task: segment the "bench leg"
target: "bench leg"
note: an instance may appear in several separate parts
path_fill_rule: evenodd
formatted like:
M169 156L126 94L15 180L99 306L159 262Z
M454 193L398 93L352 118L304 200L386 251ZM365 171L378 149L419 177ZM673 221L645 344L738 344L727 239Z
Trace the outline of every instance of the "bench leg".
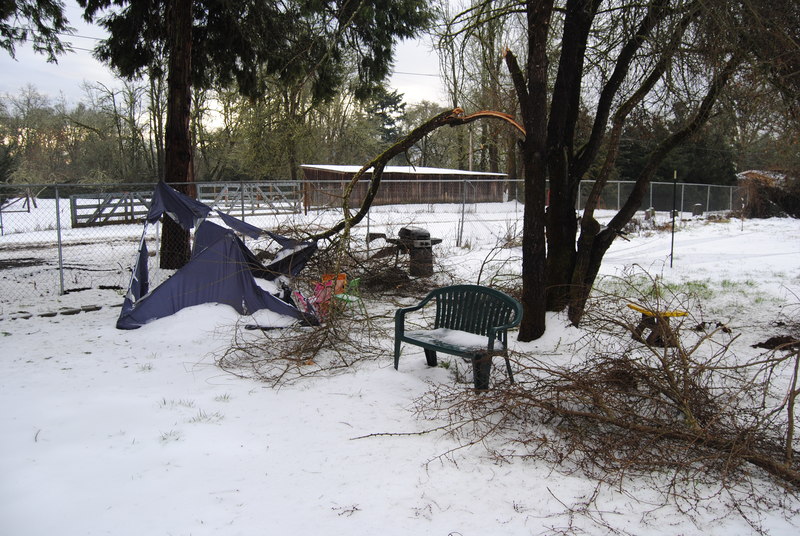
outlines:
M511 384L515 384L514 379L509 357L506 354L505 358L505 362L508 375Z
M400 352L400 348L401 344L400 340L396 338L395 340L394 355L394 367L396 371L398 369Z
M432 367L436 367L438 364L437 358L436 351L427 349L424 350L426 358L427 364L427 365Z
M488 390L492 364L492 356L488 354L476 354L472 356L472 360L474 384L475 390Z

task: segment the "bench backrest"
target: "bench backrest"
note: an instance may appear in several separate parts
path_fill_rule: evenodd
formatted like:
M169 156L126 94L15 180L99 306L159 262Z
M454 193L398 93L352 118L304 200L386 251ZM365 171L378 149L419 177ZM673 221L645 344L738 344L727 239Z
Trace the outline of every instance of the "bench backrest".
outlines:
M429 294L429 298L435 299L436 309L434 324L434 328L445 328L473 333L487 336L489 327L510 326L517 325L521 319L522 313L522 306L517 300L499 291L486 287L475 285L455 285L434 290Z

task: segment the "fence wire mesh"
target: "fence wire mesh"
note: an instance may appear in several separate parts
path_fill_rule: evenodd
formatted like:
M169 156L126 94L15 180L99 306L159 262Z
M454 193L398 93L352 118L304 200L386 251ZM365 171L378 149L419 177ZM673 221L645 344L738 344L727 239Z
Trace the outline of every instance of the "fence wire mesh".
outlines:
M97 299L96 294L116 293L121 301L128 286L144 227L143 223L154 184L103 184L99 185L0 185L0 316L28 309L50 297L56 305L63 296L81 292L85 303ZM457 267L460 253L471 248L513 243L521 235L523 210L521 186L518 182L505 180L489 185L479 181L464 180L447 188L448 202L438 202L433 197L422 202L413 195L406 196L402 204L376 204L353 233L355 240L364 240L367 251L371 248L367 234L397 236L401 227L421 227L443 241L433 249L436 256ZM341 219L341 207L333 203L314 205L307 185L284 182L266 183L213 183L197 185L198 196L205 203L263 229L298 238L298 231L311 232L326 228ZM653 183L640 208L667 212L675 205L679 211L691 213L699 205L703 211L721 212L731 210L735 195L733 187L701 185ZM604 190L601 208L617 210L630 192L633 183L610 183ZM145 237L150 255L158 257L160 225L148 226ZM151 289L174 272L160 269L156 257L151 263ZM276 247L270 239L258 240L244 239L256 254ZM515 253L507 248L503 253L494 252L491 263L507 263ZM592 185L582 183L578 211L582 206ZM405 186L397 184L392 187L401 192ZM343 192L344 183L332 186ZM431 185L429 191L435 191L442 185Z

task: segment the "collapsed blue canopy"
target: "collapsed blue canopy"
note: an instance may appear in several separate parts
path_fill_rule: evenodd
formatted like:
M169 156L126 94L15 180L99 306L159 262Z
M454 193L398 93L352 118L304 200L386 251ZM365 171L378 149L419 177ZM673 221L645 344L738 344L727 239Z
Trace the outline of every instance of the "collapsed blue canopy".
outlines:
M259 287L253 275L273 280L281 274L296 275L316 249L315 242L299 243L292 249L279 252L281 264L264 267L233 231L204 220L195 233L195 246L190 261L165 282L148 294L147 255L146 242L142 240L138 259L117 325L118 329L135 329L153 320L171 315L186 307L206 303L220 303L229 305L242 314L251 314L258 310L267 309L296 319L307 324L316 324L317 320ZM167 213L182 225L186 223L190 229L197 220L203 219L212 209L160 183L155 192L148 219L153 215L156 221L161 214ZM223 221L238 229L256 228L228 215Z
M155 290L134 303L127 299L117 323L118 329L134 329L156 319L168 316L186 307L211 302L230 305L241 314L250 314L263 308L304 321L308 320L301 311L260 288L255 281L234 235L230 232L224 234L215 242L194 256L191 261Z

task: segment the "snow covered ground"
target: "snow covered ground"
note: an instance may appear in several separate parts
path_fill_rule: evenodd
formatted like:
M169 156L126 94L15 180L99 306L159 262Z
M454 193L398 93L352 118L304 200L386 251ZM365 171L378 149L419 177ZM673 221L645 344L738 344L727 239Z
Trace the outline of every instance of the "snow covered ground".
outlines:
M601 487L589 515L572 515L595 494L597 483L578 474L566 475L542 461L524 459L499 464L479 446L459 450L443 459L439 456L457 446L454 438L440 433L401 435L431 429L435 424L415 417L414 402L435 384L454 382L450 370L426 367L421 350L405 347L399 372L393 369L391 352L380 360L363 362L347 373L298 381L278 389L227 374L215 366L215 358L229 346L240 317L226 305L197 306L130 332L114 329L121 297L114 291L89 291L60 297L57 306L99 304L102 309L75 314L0 320L0 533L10 535L252 535L487 535L553 534L561 530L599 534L615 530L642 535L705 534L709 535L750 534L751 526L727 509L724 498L712 497L690 519L634 478L623 489ZM695 283L706 291L702 305L706 319L724 322L741 335L736 344L739 352L754 352L750 345L779 333L773 322L792 314L796 319L800 292L800 220L772 219L760 221L685 222L676 234L673 268L669 267L670 233L642 232L616 242L605 258L604 273L617 274L635 264L668 282ZM473 244L471 249L450 247L440 260L450 272L472 281L488 252ZM543 339L514 346L518 351L539 354L565 352L562 340L572 336L563 316L552 315ZM799 503L787 495L786 508L761 511L760 522L769 535L798 534L800 521L789 514ZM370 313L391 313L390 304L366 296ZM53 306L50 302L30 304L41 311ZM490 229L502 237L504 222Z

